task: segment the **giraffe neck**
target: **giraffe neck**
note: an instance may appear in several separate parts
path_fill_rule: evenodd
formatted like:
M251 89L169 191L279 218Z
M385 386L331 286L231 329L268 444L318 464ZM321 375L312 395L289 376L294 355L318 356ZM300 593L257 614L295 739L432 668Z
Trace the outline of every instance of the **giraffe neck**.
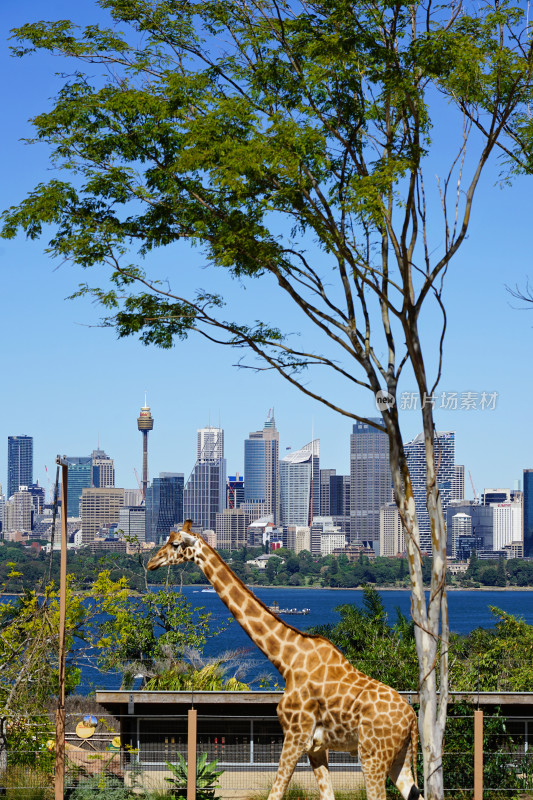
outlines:
M251 592L222 559L215 550L202 540L194 559L221 599L239 624L285 679L295 655L298 639L303 639L304 635L281 620L274 614Z

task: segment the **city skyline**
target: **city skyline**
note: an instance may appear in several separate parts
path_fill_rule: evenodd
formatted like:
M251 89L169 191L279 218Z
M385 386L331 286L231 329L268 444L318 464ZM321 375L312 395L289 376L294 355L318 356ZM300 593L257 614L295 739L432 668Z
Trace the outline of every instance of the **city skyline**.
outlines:
M201 428L196 428L197 443L196 448L198 455L198 449L205 433L200 433L212 430L222 430L223 448L230 447L230 451L236 453L241 450L240 462L238 468L225 457L227 475L239 474L245 476L244 466L246 461L245 450L250 434L244 435L240 442L229 441L222 426L220 429L209 424ZM522 479L523 471L530 468L522 464L516 477L504 479L499 481L495 479L482 484L476 482L472 488L473 478L470 474L469 466L464 467L465 474L469 474L472 480L464 480L464 498L469 499L474 499L474 486L476 491L476 495L480 498L485 489L491 486L501 485L511 489L522 488ZM114 485L129 490L135 489L142 470L142 453L140 444L136 439L134 430L133 437L137 443L140 456L137 452L138 462L131 465L131 476L127 478L129 468L115 458L110 459L113 465L116 476ZM340 456L339 461L332 464L320 457L321 469L329 469L334 471L340 476L350 477L350 441L356 426L349 426L344 443L344 449L337 441L337 446ZM192 454L194 449L190 447L185 459L192 466L184 468L182 463L175 460L165 469L159 469L156 465L148 474L149 485L161 472L172 473L178 471L184 474L185 485L193 474L197 462ZM33 484L37 483L45 490L47 502L53 486L55 477L55 457L50 459L50 466L45 471L44 477L37 474L34 467ZM89 466L95 454L101 453L106 459L110 458L98 446L90 455L83 457L66 456L72 465ZM6 440L19 439L24 437L32 439L32 450L39 449L38 437L22 434L9 434ZM279 461L283 459L286 454L300 449L291 445L284 448L279 445ZM88 486L95 485L92 476L92 469L88 468L88 478L82 478L80 486ZM0 480L3 494L8 498L8 480ZM327 442L322 437L318 436L322 450L328 451ZM404 442L408 452L413 441L422 434L416 434L411 441ZM6 464L4 475L8 476L7 459L2 463ZM455 458L456 466L459 458L456 451ZM461 443L455 439L455 447ZM277 435L284 432L276 430ZM90 450L90 443L85 451ZM121 480L125 475L127 480ZM73 483L77 486L75 477ZM344 467L339 465L345 463Z
M114 486L114 459L98 447L89 457L69 456L69 518L81 516L80 544L91 544L97 535L104 535L123 520L128 531L138 530L144 513L145 529L141 541L162 542L174 526L191 517L197 530L221 536L222 546L233 549L246 541L248 524L259 519L272 524L274 534L285 538L307 531L311 552L332 552L347 545L369 547L384 555L395 555L404 548L398 510L393 506L391 476L387 461L388 445L386 435L363 423L355 424L350 438L351 475L337 475L335 469L320 467L320 442L318 438L278 460L280 480L280 527L276 527L274 517L265 500L267 494L257 478L270 472L273 453L265 460L263 451L250 450L250 443L273 440L277 452L278 434L273 414L270 410L263 431L254 431L243 441L244 455L254 491L246 501L246 476L228 478L224 450L224 430L210 425L197 430L196 464L186 483L183 473L161 473L149 483L144 509L139 505L143 491ZM530 555L532 482L528 481L533 470L523 469L524 493L501 487L484 487L481 499L491 509L481 520L480 515L487 506L464 498L464 467L455 463L455 431L441 431L435 433L439 464L437 477L448 528L448 555L462 557L474 546L483 557L492 550L505 555L510 546L520 555ZM8 457L10 476L25 469L24 483L6 499L2 494L3 522L2 537L34 529L33 513L44 513L44 489L31 484L32 437L8 437ZM421 433L405 446L419 522L422 552L430 552L430 526L425 504L425 445ZM240 503L230 502L230 484L241 494Z

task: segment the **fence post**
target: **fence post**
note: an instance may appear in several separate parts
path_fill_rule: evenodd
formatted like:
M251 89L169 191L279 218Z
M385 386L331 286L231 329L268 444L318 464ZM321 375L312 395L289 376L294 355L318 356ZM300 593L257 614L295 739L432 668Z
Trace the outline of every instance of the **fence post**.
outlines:
M187 800L196 800L197 757L197 711L194 707L188 710L188 732L187 771Z
M478 709L474 711L474 800L483 800L483 711Z

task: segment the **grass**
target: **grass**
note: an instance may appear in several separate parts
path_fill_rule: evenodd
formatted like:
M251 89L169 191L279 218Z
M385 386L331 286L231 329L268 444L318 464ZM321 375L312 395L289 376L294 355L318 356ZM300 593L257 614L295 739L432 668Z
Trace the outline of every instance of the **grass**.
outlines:
M27 765L14 765L8 767L0 779L0 783L5 789L4 800L53 800L54 792L51 782L51 777L49 773L41 770L35 769Z
M311 790L303 788L297 785L294 785L285 792L283 800L319 800L319 794L317 790ZM335 800L366 800L366 792L363 788L350 791L335 791ZM265 789L253 793L248 800L267 800L270 792L270 788Z

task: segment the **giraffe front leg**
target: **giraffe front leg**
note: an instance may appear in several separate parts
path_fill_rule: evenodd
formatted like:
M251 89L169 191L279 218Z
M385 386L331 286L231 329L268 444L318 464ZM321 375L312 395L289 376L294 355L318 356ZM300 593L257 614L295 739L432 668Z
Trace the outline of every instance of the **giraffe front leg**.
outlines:
M305 751L301 742L294 737L288 737L286 734L281 754L278 770L271 790L269 794L268 800L282 800L283 797L298 761Z
M308 752L308 757L316 779L319 789L320 800L334 800L334 795L328 763L328 757L326 749L321 751Z

